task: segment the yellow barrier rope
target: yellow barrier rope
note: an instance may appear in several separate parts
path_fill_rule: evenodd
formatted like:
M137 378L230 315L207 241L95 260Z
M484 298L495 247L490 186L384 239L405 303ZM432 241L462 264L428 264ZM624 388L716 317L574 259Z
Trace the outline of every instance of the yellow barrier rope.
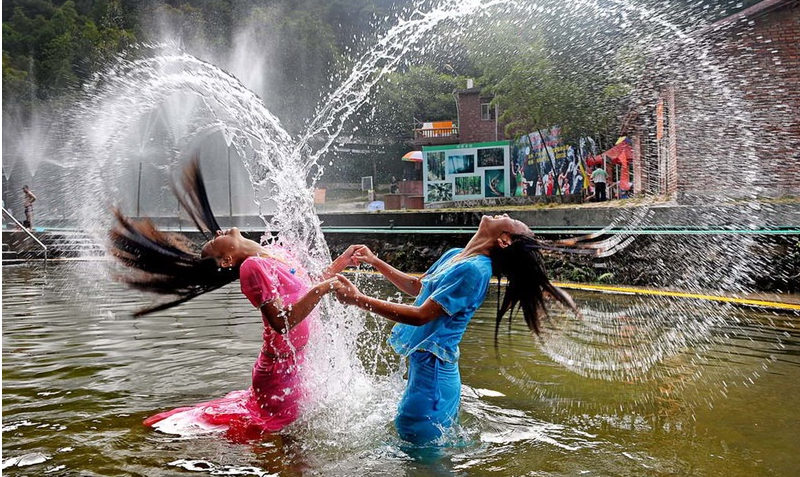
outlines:
M614 286L552 282L557 286L567 289L572 289L588 291L596 291L614 293L624 293L631 294L696 299L732 303L741 305L762 307L787 310L800 311L800 304L789 303L765 300L759 300L735 297L660 290L656 290L638 287ZM348 270L348 272L376 275L380 273L374 271L360 270ZM410 273L407 275L416 276L420 276L423 274L415 273Z
M595 291L600 291L618 293L626 293L657 296L662 296L697 299L732 303L751 306L755 306L800 311L800 304L761 300L724 296L671 291L646 289L646 288L614 286L576 284L553 282L558 286L562 288Z

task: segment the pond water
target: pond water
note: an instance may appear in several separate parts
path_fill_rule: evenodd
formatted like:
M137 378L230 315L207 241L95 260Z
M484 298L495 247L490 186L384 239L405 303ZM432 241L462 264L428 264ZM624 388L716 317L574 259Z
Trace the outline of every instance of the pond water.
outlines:
M220 436L176 437L145 429L140 422L153 413L214 398L248 385L250 368L260 345L260 321L234 284L169 311L139 319L130 318L130 312L149 300L113 282L95 279L95 264L81 263L3 267L2 307L3 347L3 475L159 476L188 475L540 475L555 476L600 475L791 476L800 468L797 439L800 418L800 319L797 315L755 309L683 306L675 309L696 308L695 313L718 313L707 340L687 343L683 349L663 357L647 375L594 376L572 370L552 358L555 346L586 345L577 338L565 340L569 326L539 342L531 338L519 322L494 345L495 288L469 327L462 345L461 367L464 386L460 444L438 451L405 448L390 423L402 384L396 358L367 350L360 358L385 381L393 382L382 400L344 402L346 406L370 408L357 415L360 423L340 422L317 410L284 432L257 442L233 443ZM573 293L583 310L653 309L672 314L669 301L625 296ZM389 327L383 320L367 320L370 338L384 341ZM662 316L664 326L693 326L692 321ZM636 323L626 323L631 340L650 338L639 333ZM378 293L392 293L373 278L361 277ZM620 341L606 340L604 353L617 351Z

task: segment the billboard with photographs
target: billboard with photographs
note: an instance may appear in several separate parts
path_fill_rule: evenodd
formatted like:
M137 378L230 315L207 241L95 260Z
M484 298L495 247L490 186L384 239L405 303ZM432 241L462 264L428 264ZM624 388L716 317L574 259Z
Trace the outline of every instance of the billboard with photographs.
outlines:
M581 174L578 166L579 162L574 149L562 143L560 127L554 126L549 129L543 129L522 136L514 143L510 168L510 176L512 196L542 196L565 195L575 193L580 193L583 183Z
M423 147L423 156L424 200L428 203L478 199L511 196L509 172L511 160L511 141L499 141L494 142Z

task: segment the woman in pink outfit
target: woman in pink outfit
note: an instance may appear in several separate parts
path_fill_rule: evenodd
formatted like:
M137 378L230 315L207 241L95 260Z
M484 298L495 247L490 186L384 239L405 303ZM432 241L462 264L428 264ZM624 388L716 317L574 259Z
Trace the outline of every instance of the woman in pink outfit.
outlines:
M199 254L190 251L187 237L160 232L149 220L134 222L116 211L117 225L110 233L110 253L132 270L118 278L136 288L174 296L173 300L136 312L137 316L169 308L238 279L243 293L260 312L264 327L262 347L252 371L252 384L249 389L231 392L222 398L188 407L174 409L147 418L143 424L165 432L182 434L224 430L233 440L248 440L279 430L296 420L304 394L303 379L304 349L314 330L314 309L324 295L338 288L340 284L335 275L351 263L354 247L350 248L330 265L316 284L288 249L274 245L264 246L242 236L237 227L221 232L211 211L197 162L193 160L185 170L182 185L186 195L177 192L181 203L207 238Z

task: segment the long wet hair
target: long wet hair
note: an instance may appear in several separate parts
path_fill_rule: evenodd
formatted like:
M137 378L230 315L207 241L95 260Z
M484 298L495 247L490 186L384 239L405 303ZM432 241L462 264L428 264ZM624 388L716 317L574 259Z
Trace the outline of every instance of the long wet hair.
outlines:
M504 248L495 247L490 253L493 275L498 278L498 282L503 278L507 279L504 296L500 299L500 289L498 285L498 306L496 320L495 339L497 339L500 324L505 314L509 312L509 325L516 309L521 309L525 321L529 329L538 335L541 331L542 320L547 314L546 299L548 295L577 313L577 307L569 294L552 284L547 275L542 255L540 249L548 249L548 246L531 235L521 235L515 234L511 236L512 243Z
M123 215L116 207L113 211L117 222L109 232L108 250L110 254L131 270L116 276L118 280L136 289L164 295L173 295L170 300L138 310L133 316L140 316L170 308L203 294L221 287L238 279L238 267L220 268L213 258L200 256L199 246L182 234L169 233L159 230L150 219L133 220ZM211 210L197 158L193 158L185 167L180 181L173 183L173 190L180 203L190 216L206 240L210 240L220 228Z

